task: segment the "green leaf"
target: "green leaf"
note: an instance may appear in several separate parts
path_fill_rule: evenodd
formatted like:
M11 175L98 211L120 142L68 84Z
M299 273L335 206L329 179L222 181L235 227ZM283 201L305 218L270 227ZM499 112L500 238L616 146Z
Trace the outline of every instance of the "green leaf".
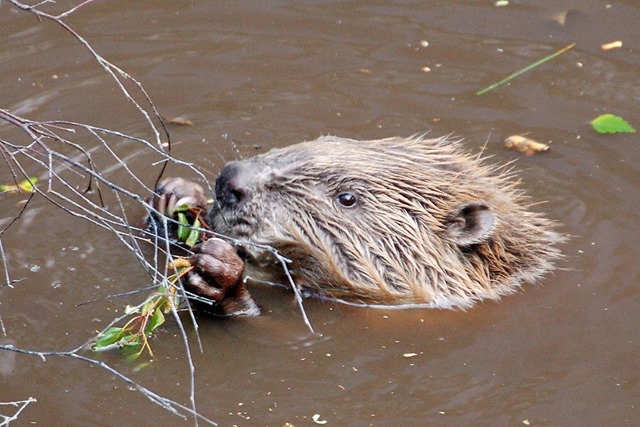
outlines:
M597 117L591 121L591 124L594 129L595 130L600 133L635 133L636 129L631 126L627 121L620 117L613 114L604 114Z
M26 192L33 192L35 191L34 187L37 181L37 178L33 177L29 177L31 178L22 181L18 184L21 191Z
M185 244L190 248L196 245L200 237L200 233L199 231L195 229L191 229L189 234L187 238L185 240ZM199 220L197 218L194 222L193 227L196 228L200 228L201 224Z
M178 216L178 221L179 223L177 232L177 236L179 240L184 241L188 238L190 231L189 225L190 225L185 214L179 211Z
M161 294L155 293L147 298L141 309L141 313L143 316L148 315L148 314L151 310L155 310L156 305L161 305L157 302L162 296Z
M124 329L120 327L111 327L104 332L101 337L96 340L95 350L99 351L101 348L109 346L116 343L123 335Z
M134 362L139 359L142 353L138 351L135 351L125 357L125 362L130 363Z
M132 347L136 347L141 345L140 335L138 334L128 334L123 337L119 342L120 345L124 347L127 346Z
M37 182L37 178L33 177L28 178L17 183L17 185L7 184L0 185L0 192L20 192L33 193L35 190L35 183Z
M145 332L148 337L152 332L164 323L165 317L160 308L157 308L153 313L153 314L149 319L145 329Z
M174 210L174 212L185 212L192 208L191 207L190 205L185 203L185 204L180 205L175 207Z

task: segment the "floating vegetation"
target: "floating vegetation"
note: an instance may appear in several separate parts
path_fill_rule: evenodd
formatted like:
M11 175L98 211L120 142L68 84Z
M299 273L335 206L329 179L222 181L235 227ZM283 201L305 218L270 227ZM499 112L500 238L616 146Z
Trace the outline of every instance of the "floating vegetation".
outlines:
M592 120L591 124L594 130L601 134L624 133L635 133L636 129L632 126L624 119L616 115L608 113L599 116Z
M475 93L480 96L508 82L522 74L533 69L558 56L573 48L575 46L575 42L557 51L527 66L513 73L501 80Z
M536 153L548 151L550 147L548 145L520 135L514 135L506 138L504 143L505 147L522 153L528 156L530 156Z

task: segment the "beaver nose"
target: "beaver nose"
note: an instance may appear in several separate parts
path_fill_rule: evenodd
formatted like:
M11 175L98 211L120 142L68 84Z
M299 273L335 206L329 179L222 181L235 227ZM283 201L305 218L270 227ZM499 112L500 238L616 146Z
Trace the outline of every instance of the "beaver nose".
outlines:
M243 166L238 162L233 162L227 164L222 170L215 183L216 200L221 208L231 208L241 206L250 196L250 189L246 177L242 172Z

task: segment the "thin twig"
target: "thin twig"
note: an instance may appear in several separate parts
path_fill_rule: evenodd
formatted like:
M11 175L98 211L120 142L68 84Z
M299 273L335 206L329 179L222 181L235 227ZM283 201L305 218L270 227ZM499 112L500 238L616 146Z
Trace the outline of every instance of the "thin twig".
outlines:
M34 397L29 397L28 399L19 401L5 402L0 402L0 406L11 406L19 408L13 415L9 416L0 414L0 427L9 427L10 423L16 420L22 412L28 405L37 401Z
M104 362L79 354L79 350L75 349L71 351L41 351L18 348L11 345L4 345L0 344L0 350L5 350L27 355L38 356L45 361L47 357L70 357L102 368L136 389L151 401L166 410L181 418L186 419L185 413L186 413L213 426L218 426L214 421L202 415L193 409L168 398L162 396L154 392L135 381Z
M169 236L169 225L177 222L170 219L162 221L160 230L155 222L149 230L129 225L127 201L142 209L150 216L163 217L163 212L159 212L147 202L154 190L130 168L127 156L121 156L120 144L127 144L127 153L145 153L154 157L148 166L159 169L158 177L162 176L167 165L171 164L185 169L189 175L195 175L213 195L210 181L192 164L169 155L170 137L160 114L142 84L127 73L98 54L91 45L63 20L94 1L86 0L56 16L39 10L51 1L47 1L30 6L16 0L8 0L11 4L42 19L59 25L81 44L112 79L123 95L144 118L153 135L153 142L144 138L105 128L68 121L33 121L0 108L0 118L21 131L27 142L23 144L0 139L0 152L16 184L22 176L27 180L34 168L41 174L42 185L37 185L22 209L0 233L0 256L5 272L5 281L10 287L13 283L7 267L8 263L2 242L3 233L20 218L32 199L43 200L62 210L66 215L83 220L113 234L136 259L149 275L152 287L168 286L170 276L176 272L169 269L169 262L174 256L170 240L159 236ZM191 354L190 339L176 306L171 306L171 312L179 328L189 369L189 406L184 406L156 394L105 363L80 354L96 339L91 339L71 351L49 352L19 349L0 344L0 350L11 351L42 357L55 356L70 357L99 366L134 387L149 399L163 408L182 417L192 416L196 427L200 420L212 425L217 424L197 412L196 404L195 365ZM304 310L302 296L288 270L289 261L273 248L260 245L252 245L273 254L285 272L306 325L310 331L315 332ZM190 305L186 305L199 350L203 351L196 319ZM179 282L175 284L181 297L210 302L185 290ZM108 168L100 169L91 156L99 158L97 153L109 158ZM112 320L102 332L124 319L126 314ZM97 189L97 201L88 194L94 182ZM249 243L219 235L234 244L249 245ZM119 175L119 184L108 178L115 170ZM150 257L142 248L148 243L153 253ZM0 328L5 337L8 333L0 317ZM115 200L114 207L107 209L105 201ZM87 179L89 184L79 187L76 181ZM124 86L131 83L135 86L132 93ZM140 292L148 288L143 286L129 293ZM112 146L110 141L118 139L118 146ZM201 233L217 234L200 228ZM118 297L123 293L104 298ZM142 99L142 105L135 100Z

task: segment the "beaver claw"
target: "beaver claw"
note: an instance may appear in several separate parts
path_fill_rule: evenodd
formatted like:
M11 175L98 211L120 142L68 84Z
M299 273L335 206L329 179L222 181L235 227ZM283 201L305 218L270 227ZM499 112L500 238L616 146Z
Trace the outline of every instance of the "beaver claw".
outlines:
M260 309L250 295L242 278L244 263L237 254L233 246L219 238L211 238L193 247L194 253L189 260L194 269L188 273L185 288L195 294L213 300L215 304L205 309L215 314L227 316L234 315L256 316L260 314Z
M178 210L184 213L189 223L192 224L197 216L202 212L206 212L207 198L205 197L203 188L198 184L182 178L168 178L159 182L149 203L156 210L150 213L146 220L148 229L161 237L165 237L164 220L163 215L176 220ZM172 242L176 241L176 234L178 227L174 222L168 225L169 236Z
M205 211L207 203L207 198L205 197L203 188L198 184L182 178L166 178L158 183L150 203L157 211L164 214L169 217L173 217L177 207L186 206L190 208L199 208Z

